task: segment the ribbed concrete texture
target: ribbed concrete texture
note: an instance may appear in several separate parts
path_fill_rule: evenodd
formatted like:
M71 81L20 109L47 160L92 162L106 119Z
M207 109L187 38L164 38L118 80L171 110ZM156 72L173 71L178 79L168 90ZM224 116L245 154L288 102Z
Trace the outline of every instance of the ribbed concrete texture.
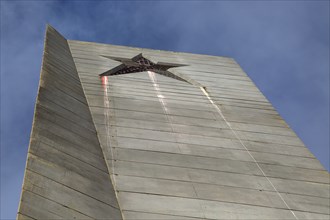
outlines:
M78 41L67 41L52 28L48 26L45 43L45 49L40 84L19 212L18 219L174 219L329 219L329 174L303 144L235 61L231 58L153 50ZM176 64L165 75L153 70L106 76L99 75L117 69L124 61L140 55L154 63Z
M45 41L45 47L38 94L25 174L21 199L18 215L18 219L106 219L121 219L121 214L115 194L90 112L81 84L67 41L52 28L48 26Z

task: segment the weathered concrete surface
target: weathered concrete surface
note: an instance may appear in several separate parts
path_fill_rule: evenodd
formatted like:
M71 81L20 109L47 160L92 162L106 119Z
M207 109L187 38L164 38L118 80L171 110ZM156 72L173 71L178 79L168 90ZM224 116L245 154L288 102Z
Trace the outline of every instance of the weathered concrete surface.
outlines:
M96 132L76 68L66 40L52 28L48 27L46 32L45 45L38 97L36 103L34 121L32 130L21 199L17 219L106 219L121 219L121 214L99 142L97 137Z
M18 218L62 218L71 219L74 214L77 218L136 219L311 219L329 219L329 174L304 145L234 60L230 58L152 50L76 41L69 41L57 36L52 29L46 41L44 65L51 62L51 69L43 68L39 93L21 204ZM131 58L140 53L149 60L188 65L168 70L190 83L150 72L133 73L100 78L99 74L118 66L119 62L109 59L104 56Z
M234 60L229 58L142 49L75 41L68 41L83 86L98 135L110 171L113 175L114 184L125 219L312 219L329 219L329 175L304 145ZM174 73L187 80L190 84L157 74L153 77L147 72L127 74L107 77L107 84L103 86L98 75L121 64L104 56L131 58L140 53L152 61L187 64L187 66L169 69ZM199 85L205 86L208 94L203 93Z

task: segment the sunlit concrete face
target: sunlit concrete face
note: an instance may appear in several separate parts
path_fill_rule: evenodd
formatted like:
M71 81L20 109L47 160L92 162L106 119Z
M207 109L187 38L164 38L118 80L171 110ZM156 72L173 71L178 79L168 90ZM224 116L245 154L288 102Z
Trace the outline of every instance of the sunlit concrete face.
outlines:
M153 50L67 40L62 37L50 26L47 32L40 86L18 218L43 219L47 218L84 219L104 218L109 219L329 219L329 174L320 164L278 114L236 62L231 58ZM143 72L109 75L104 74L121 65L122 61L140 55L154 63L169 63L177 65L167 70L169 74L161 74L149 69Z

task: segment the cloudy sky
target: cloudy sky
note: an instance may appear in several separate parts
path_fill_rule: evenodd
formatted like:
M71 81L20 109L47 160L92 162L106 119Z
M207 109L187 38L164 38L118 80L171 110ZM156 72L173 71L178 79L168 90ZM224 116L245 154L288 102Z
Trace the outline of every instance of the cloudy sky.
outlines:
M329 171L329 1L200 1L92 1L1 1L1 150L1 219L15 218L20 194L38 83L41 63L45 28L48 22L67 38L71 39L176 51L198 53L232 57L236 60L311 151Z

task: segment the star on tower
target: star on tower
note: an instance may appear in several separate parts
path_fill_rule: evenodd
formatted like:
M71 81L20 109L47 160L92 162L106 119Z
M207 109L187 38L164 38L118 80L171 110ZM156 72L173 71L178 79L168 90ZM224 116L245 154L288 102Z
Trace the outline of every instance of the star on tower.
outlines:
M117 61L121 62L122 64L99 75L102 76L120 75L123 74L136 73L141 72L150 71L169 77L182 81L189 83L184 79L168 71L168 69L176 67L186 66L187 65L170 63L160 62L155 63L143 57L142 53L141 53L136 56L130 59L126 58L112 57L108 56L104 56L104 57Z

